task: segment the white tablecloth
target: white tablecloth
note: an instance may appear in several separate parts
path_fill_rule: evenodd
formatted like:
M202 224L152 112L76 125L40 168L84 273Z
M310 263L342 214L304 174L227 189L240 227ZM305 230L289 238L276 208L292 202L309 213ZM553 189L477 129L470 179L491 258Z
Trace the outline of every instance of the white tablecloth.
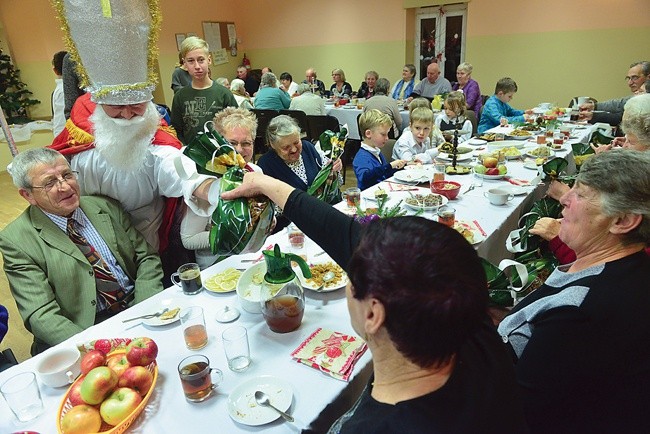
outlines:
M342 107L338 107L338 108L328 104L326 107L327 114L334 116L338 119L340 125L348 124L349 133L348 137L352 139L361 140L358 128L357 121L358 115L362 113L362 110L355 108L357 107L347 105ZM400 112L402 119L402 129L409 125L409 114L408 110L401 110Z
M218 294L205 291L193 296L184 295L180 288L172 287L116 316L73 337L58 346L73 346L78 343L103 338L148 336L155 340L159 347L158 363L159 375L155 390L145 410L128 432L139 433L223 433L246 432L297 433L311 425L321 431L351 406L365 385L371 369L370 352L366 352L358 362L349 383L337 380L293 360L290 354L300 343L319 327L354 335L350 324L344 289L328 293L316 293L306 289L306 307L303 322L295 332L278 334L271 331L260 314L251 314L240 309L242 316L233 324L244 325L248 330L252 361L250 368L242 373L234 373L228 369L221 341L221 332L232 324L216 323L215 313L226 305L240 308L235 293ZM286 423L281 419L259 427L251 427L238 424L229 417L227 410L228 394L243 381L262 375L271 375L285 379L294 386L294 398L289 411L296 419L295 423ZM158 311L162 305L180 306L199 305L204 309L209 342L205 348L196 351L186 350L179 322L161 327L151 327L130 323L122 324L123 319ZM177 371L177 365L185 356L204 353L210 360L212 365L223 370L224 379L216 395L202 403L190 403L185 400ZM67 388L51 388L39 382L45 406L45 412L29 423L17 424L5 401L0 398L0 433L7 433L30 429L44 434L56 432L56 417L59 404ZM232 257L202 272L203 280L226 267L247 268L252 264L239 262L244 258L256 258L260 254L250 254L245 256ZM0 383L19 372L34 371L41 354L0 373ZM283 232L269 238L267 245L277 241L283 249L288 248L287 234ZM322 250L308 239L302 252L310 256Z

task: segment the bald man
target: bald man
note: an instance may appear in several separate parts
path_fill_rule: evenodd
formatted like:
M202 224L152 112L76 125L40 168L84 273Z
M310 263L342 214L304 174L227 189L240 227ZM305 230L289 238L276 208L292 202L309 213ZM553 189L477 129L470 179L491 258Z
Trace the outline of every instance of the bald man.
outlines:
M425 97L431 100L437 95L448 93L452 91L451 83L445 78L441 76L441 72L438 63L430 63L427 68L427 77L415 86L413 91L407 101L408 102L418 97Z

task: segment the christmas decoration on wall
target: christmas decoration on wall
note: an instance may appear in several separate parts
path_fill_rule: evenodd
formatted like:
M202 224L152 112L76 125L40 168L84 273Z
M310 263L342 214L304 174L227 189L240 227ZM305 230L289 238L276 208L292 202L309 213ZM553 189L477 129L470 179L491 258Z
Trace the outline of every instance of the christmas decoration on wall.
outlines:
M5 54L0 48L0 106L4 112L8 123L11 124L23 124L31 121L28 111L29 107L40 103L41 101L31 98L32 92L27 89L27 85L20 80L19 71L13 64L9 55Z

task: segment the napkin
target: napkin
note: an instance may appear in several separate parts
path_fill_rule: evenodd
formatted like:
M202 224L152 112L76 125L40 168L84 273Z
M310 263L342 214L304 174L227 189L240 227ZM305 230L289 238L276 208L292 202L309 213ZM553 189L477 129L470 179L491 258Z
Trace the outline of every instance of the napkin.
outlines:
M520 179L516 179L507 177L506 180L512 184L514 185L521 186L527 186L531 185L530 181Z
M311 367L319 370L339 380L348 381L355 364L367 349L366 343L359 337L346 335L338 332L321 328L319 328L314 332L293 351L291 356L299 362Z
M401 184L399 183L387 182L390 191L409 191L418 190L418 187L411 185Z

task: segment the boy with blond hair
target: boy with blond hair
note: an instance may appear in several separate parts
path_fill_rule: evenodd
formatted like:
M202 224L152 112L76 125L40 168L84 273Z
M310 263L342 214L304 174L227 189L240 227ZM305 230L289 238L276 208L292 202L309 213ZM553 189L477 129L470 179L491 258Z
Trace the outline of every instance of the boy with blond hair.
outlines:
M514 109L508 104L512 99L518 88L516 82L508 76L499 80L496 85L494 95L490 96L486 102L481 113L478 128L478 133L481 134L492 128L509 123L518 122L523 122L526 120L524 115L529 115L533 113L531 109L523 111Z
M353 167L357 180L358 187L363 190L380 182L392 176L396 170L403 168L406 163L404 160L397 160L389 163L381 152L381 148L384 146L388 139L388 133L393 124L391 119L387 114L375 109L364 112L359 119L359 130L363 138L362 144L353 161Z
M393 159L402 159L411 162L426 164L432 163L434 158L438 155L438 150L432 143L431 137L431 132L434 127L434 120L433 111L429 108L423 107L419 107L412 110L409 115L410 119L410 123L409 128L405 130L395 144L392 155Z
M192 84L183 88L174 94L172 105L171 122L179 138L185 145L189 144L197 133L203 131L204 125L207 121L211 121L217 112L229 106L237 108L238 104L232 93L226 88L210 78L210 72L211 58L208 45L205 41L197 37L192 36L185 39L181 45L181 54L184 64L192 78Z

